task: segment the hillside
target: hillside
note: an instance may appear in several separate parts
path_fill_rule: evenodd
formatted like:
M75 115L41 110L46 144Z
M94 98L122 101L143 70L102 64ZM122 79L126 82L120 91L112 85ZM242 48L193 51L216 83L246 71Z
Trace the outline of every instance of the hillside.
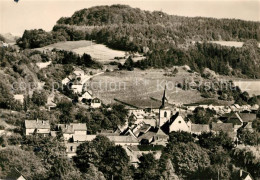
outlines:
M260 40L259 22L255 22L232 19L218 19L197 17L193 18L170 15L160 12L150 12L122 5L113 5L111 6L99 6L77 11L70 17L59 19L51 32L46 32L42 30L26 30L22 38L17 41L18 45L23 48L36 48L63 41L95 40L97 43L104 44L111 48L120 50L137 52L142 53L146 56L146 60L138 62L136 67L145 68L153 67L158 68L171 67L175 65L188 65L194 70L201 73L206 67L219 73L225 75L233 75L239 77L260 78L260 51L257 44ZM209 41L221 41L240 41L245 42L241 48L229 47L217 45L212 45Z

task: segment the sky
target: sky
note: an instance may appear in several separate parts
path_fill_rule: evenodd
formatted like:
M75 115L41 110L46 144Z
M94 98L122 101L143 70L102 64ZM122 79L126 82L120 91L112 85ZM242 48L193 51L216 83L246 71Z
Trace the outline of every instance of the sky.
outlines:
M43 29L47 31L50 31L60 17L67 17L72 15L76 11L85 8L89 8L93 6L101 5L124 4L129 5L132 7L137 7L144 10L154 11L155 10L160 10L169 14L193 17L198 16L220 18L232 18L255 21L260 21L260 0L187 0L21 0L17 3L12 0L0 0L0 33L11 33L15 35L22 35L25 29Z

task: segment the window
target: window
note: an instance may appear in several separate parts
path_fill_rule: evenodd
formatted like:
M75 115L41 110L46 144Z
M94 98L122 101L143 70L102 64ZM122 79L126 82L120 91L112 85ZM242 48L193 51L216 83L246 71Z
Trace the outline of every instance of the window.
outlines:
M165 110L164 115L164 117L167 117L167 112Z
M178 122L181 123L181 121Z
M72 147L71 145L70 150L73 151L73 146Z

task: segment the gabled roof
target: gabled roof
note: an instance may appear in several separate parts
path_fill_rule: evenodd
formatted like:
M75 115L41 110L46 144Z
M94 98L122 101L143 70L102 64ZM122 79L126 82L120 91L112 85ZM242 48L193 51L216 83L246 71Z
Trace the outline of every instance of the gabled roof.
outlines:
M28 129L50 129L50 125L48 120L44 121L46 120L25 120L25 128Z
M238 172L243 174L239 174L241 180L246 180L244 179L248 176L250 176L251 179L253 179L250 173L247 172L243 170L239 170L243 172Z
M244 122L251 122L256 119L256 114L250 113L239 113L239 115L243 121Z
M73 127L74 131L87 131L87 127L85 123L71 123L70 125L74 126Z
M8 180L13 180L23 177L25 179L26 179L16 168L15 169L11 169L10 173L9 173L5 179Z
M62 132L65 133L70 134L74 134L75 131L87 131L87 127L85 123L72 123L68 125L66 124L58 124L58 128L61 128Z
M74 142L80 142L91 141L96 138L96 135L73 135L73 137L72 137Z
M232 132L233 132L233 124L231 123L214 123L213 121L212 126L212 130L217 132L217 131Z
M154 128L156 129L152 129L138 138L139 142L140 141L143 139L149 140L154 137L168 138L168 134L167 136L160 128Z
M114 142L117 143L138 143L138 140L132 136L108 136L106 137L110 139L109 140Z
M198 133L202 132L206 132L210 131L210 128L208 124L191 124L191 132Z

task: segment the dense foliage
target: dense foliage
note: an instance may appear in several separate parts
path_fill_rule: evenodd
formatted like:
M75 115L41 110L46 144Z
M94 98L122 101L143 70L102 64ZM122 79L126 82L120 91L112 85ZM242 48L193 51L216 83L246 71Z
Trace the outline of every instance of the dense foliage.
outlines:
M153 67L167 67L175 65L182 65L186 64L192 67L193 70L200 71L207 67L221 74L230 75L245 75L252 78L260 77L259 62L259 50L257 42L260 40L259 23L254 22L230 19L222 19L204 18L200 17L192 18L168 15L161 12L148 12L122 5L115 5L111 6L100 6L82 10L75 12L73 16L68 18L61 18L54 27L52 32L45 32L42 30L36 30L26 31L21 39L18 40L18 44L24 48L30 48L41 47L59 41L70 40L74 41L79 40L95 40L99 43L103 43L112 48L143 53L147 55L147 60L136 63L136 67L142 68ZM199 43L194 46L192 41L227 40L245 41L252 39L256 41L250 41L241 48L227 47L205 43Z

